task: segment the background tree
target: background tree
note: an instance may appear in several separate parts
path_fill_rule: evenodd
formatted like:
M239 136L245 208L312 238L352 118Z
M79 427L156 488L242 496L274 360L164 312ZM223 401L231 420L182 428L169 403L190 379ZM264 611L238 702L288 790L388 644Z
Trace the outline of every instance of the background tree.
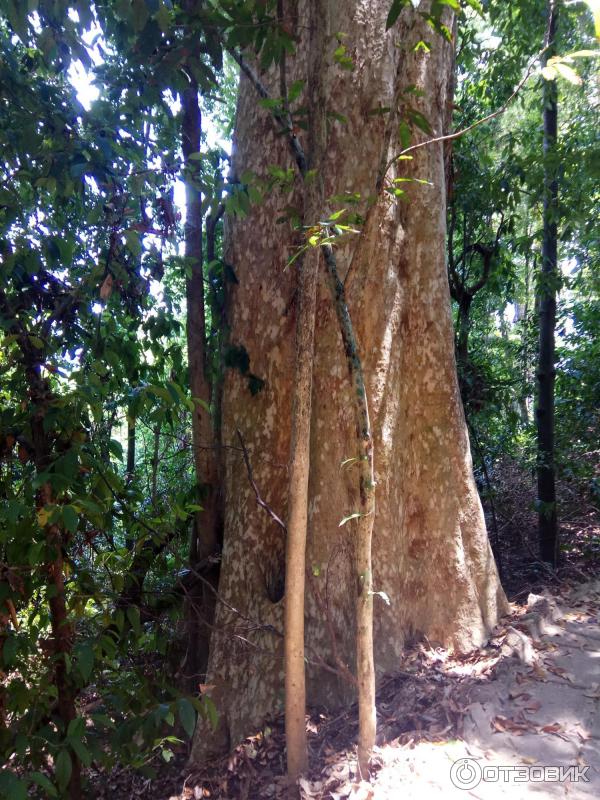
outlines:
M540 553L542 559L556 566L559 546L556 502L554 454L554 412L556 296L558 277L558 192L557 113L558 92L555 79L544 82L543 100L544 160L543 225L540 280L539 284L540 334L537 376L538 388L536 411L538 442L537 467L538 489ZM548 7L548 27L546 39L545 65L556 54L558 15L558 3L550 0Z

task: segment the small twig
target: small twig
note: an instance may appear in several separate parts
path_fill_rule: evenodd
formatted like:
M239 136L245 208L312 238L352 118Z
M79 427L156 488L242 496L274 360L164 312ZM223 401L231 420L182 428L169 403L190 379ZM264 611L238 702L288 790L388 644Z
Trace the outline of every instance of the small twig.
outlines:
M287 535L287 529L285 524L281 519L262 498L259 490L254 478L248 452L241 431L237 429L237 434L241 447L249 481L255 495L257 504L265 510L269 515L281 528Z
M554 569L547 563L538 558L534 552L529 542L525 539L523 539L523 544L529 553L532 558L534 563L542 567L544 571L548 574L548 576L555 580L559 580L556 569Z
M333 659L338 668L336 671L349 683L356 688L358 684L355 676L351 671L346 663L340 658L337 642L337 637L333 625L329 611L329 605L324 599L321 591L316 582L315 577L307 565L307 574L311 588L320 611L323 615L329 637Z
M523 77L514 89L509 97L500 108L464 128L447 135L438 136L410 146L404 149L389 161L386 168L386 174L391 165L396 161L409 153L426 146L436 143L450 141L458 138L504 113L509 105L517 96L530 76L533 68L536 63L548 48L546 45L538 52L530 62Z

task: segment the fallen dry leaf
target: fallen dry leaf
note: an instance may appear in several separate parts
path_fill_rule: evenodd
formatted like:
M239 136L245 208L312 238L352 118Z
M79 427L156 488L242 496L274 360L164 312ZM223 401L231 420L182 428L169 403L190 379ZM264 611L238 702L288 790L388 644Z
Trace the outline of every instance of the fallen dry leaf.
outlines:
M528 702L524 707L524 710L530 713L535 713L533 712L539 711L542 706L541 702L537 700L533 700Z
M553 733L551 734L557 733L562 730L562 726L558 722L554 722L554 723L543 726L541 730L546 733Z

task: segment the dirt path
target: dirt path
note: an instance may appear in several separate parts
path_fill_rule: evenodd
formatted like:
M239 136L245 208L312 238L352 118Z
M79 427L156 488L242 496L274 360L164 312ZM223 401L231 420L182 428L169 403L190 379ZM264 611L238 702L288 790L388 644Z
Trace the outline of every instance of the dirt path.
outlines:
M372 797L378 799L436 797L512 798L600 798L600 580L579 586L559 597L531 595L526 609L519 609L510 623L495 639L502 653L489 680L475 681L469 692L469 704L462 724L461 739L442 743L421 742L410 748L387 745L381 748L382 767L369 794L366 786L355 786L351 793L329 793L333 800L348 797ZM448 663L448 673L459 671L461 666Z
M384 680L378 694L378 728L377 769L371 784L357 782L355 752L357 723L355 707L338 715L315 712L309 724L311 774L300 783L302 800L403 800L475 798L479 800L534 798L568 798L572 800L600 799L600 580L567 586L552 594L530 595L526 603L513 605L513 613L495 633L488 646L461 658L453 658L445 651L420 645L407 652L397 674ZM192 772L185 768L185 754L151 781L131 776L124 786L102 778L95 796L146 800L235 800L279 800L287 797L285 780L285 746L281 720L275 720L221 761Z

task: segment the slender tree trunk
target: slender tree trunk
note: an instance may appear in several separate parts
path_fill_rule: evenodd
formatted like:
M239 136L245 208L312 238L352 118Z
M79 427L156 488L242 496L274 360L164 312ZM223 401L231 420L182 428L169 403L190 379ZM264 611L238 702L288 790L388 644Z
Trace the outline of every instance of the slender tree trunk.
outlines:
M472 296L468 293L464 292L458 303L458 318L457 347L456 351L458 364L463 373L468 364L468 346L470 322L470 312L472 300Z
M528 404L530 371L529 358L530 360L529 341L530 290L531 274L531 270L529 254L528 251L525 255L525 290L524 303L519 309L519 316L522 352L521 363L521 395L519 401L521 420L525 425L529 424L529 411ZM533 270L535 274L535 255L533 261ZM527 225L527 235L529 235L529 226Z
M215 587L218 579L218 558L220 547L218 468L216 445L210 411L211 385L207 363L202 231L203 222L201 193L194 185L192 177L187 177L186 183L185 256L186 260L187 342L190 389L195 406L192 416L192 436L196 477L200 489L202 510L197 514L191 539L190 558L192 567L203 575ZM188 617L190 622L188 654L186 660L186 671L192 684L204 672L208 656L209 628L214 616L214 594L203 584L188 596ZM198 87L194 79L190 77L190 86L182 92L183 119L182 124L182 150L188 169L193 169L194 162L189 160L190 155L199 151L201 144L201 115L198 96Z
M537 472L539 514L538 521L540 554L542 559L556 566L559 546L556 502L554 452L554 409L556 297L558 277L557 264L558 176L557 149L557 81L545 80L543 89L544 168L543 232L541 272L539 286L539 326L538 393L536 414L538 449ZM558 0L549 0L546 60L552 57L556 51L555 43L558 12Z
M57 691L57 698L59 715L66 735L69 723L76 718L75 699L75 692L69 673L67 662L72 650L73 628L69 622L65 596L63 555L62 550L63 544L60 529L55 524L47 527L47 543L53 555L52 561L48 564L50 596L49 602L51 626L53 638L54 678ZM81 777L81 768L78 756L70 747L69 752L72 767L68 790L70 800L80 800L82 796ZM49 487L47 484L42 491L43 504L50 503L52 499Z
M215 505L214 513L218 547L221 548L221 541L224 511L224 466L221 431L222 423L222 402L224 379L224 359L227 341L226 321L224 311L224 297L227 292L227 281L223 277L222 292L221 296L212 287L211 292L211 340L215 342L216 354L216 368L213 375L211 388L213 433L213 440L215 444L215 454L216 494L214 499ZM221 207L217 213L208 215L206 223L206 263L210 264L217 260L217 248L216 244L217 228L225 209Z
M311 419L317 284L321 250L312 247L299 262L298 272L295 365L295 381L292 412L285 575L284 642L285 681L285 718L288 776L292 783L307 769L305 663L304 630L306 557L311 439ZM324 212L323 162L326 148L326 128L323 60L328 32L328 11L326 2L318 0L311 4L309 37L310 41L308 96L309 143L307 168L316 171L313 180L305 180L306 173L300 176L304 183L304 225L317 225ZM286 58L284 54L280 67L280 94L287 100ZM280 19L283 20L283 2L278 7ZM287 122L291 128L292 122L286 108Z
M128 420L127 433L127 447L126 470L126 479L129 484L132 480L133 481L135 473L136 455L136 426L135 419Z
M310 455L310 423L316 292L316 278L320 251L314 250L303 260L298 273L298 316L296 338L296 378L292 416L291 460L286 552L284 630L285 634L285 717L288 776L293 783L307 767L305 688L304 623L307 520L308 516L308 486Z
M359 504L355 550L356 608L356 662L359 716L358 765L361 778L368 779L370 771L370 763L376 735L375 675L373 625L373 594L372 542L375 513L375 483L373 442L364 374L354 330L346 302L344 285L339 278L332 248L327 244L324 248L330 288L342 338L354 401L358 453L356 458L359 481ZM369 242L366 235L363 241Z
M53 646L52 650L54 679L57 695L58 714L62 727L62 735L66 739L69 724L76 716L75 700L76 692L68 666L73 646L74 631L69 619L66 600L64 565L64 550L65 544L63 532L57 524L47 524L45 528L45 536L48 549L48 602ZM27 370L32 405L31 430L35 464L38 475L46 471L51 461L51 447L44 426L44 419L51 396L48 384L39 375L39 365L32 361ZM72 769L67 789L70 800L81 800L82 795L80 762L76 753L69 748ZM55 504L50 484L44 483L37 493L38 514L46 507Z
M383 115L371 111L393 106L411 85L423 90L423 98L411 93L411 104L426 116L435 133L444 132L453 55L451 45L436 37L428 54L415 45L433 36L415 9L407 5L397 25L385 34L389 2L344 0L329 11L344 22L344 45L355 69L343 70L326 57L328 136L323 175L326 198L360 193L359 211L366 219L360 236L350 236L332 249L340 282L337 286L325 247L325 272L318 277L313 381L306 562L326 603L326 614L315 592L306 593L305 626L308 701L335 707L354 697L354 688L337 664L347 664L368 685L375 669L361 658L368 652L369 616L374 615L373 636L377 676L396 668L406 641L421 636L463 652L482 642L505 606L473 476L469 443L457 384L453 332L445 257L445 179L443 147L436 145L416 150L412 161L395 162L385 179L415 177L430 184L408 184L407 202L397 203L378 181L380 167L402 148ZM289 459L294 388L294 335L298 310L294 269L284 267L299 243L294 229L274 222L286 207L302 207L300 191L277 190L245 218L227 220L226 256L239 278L229 294L227 312L232 344L246 347L253 372L265 380L264 389L252 397L244 377L232 369L226 374L223 401L223 440L234 445L236 429L242 431L262 499L283 518L289 518ZM208 672L221 720L222 746L238 740L283 706L283 604L271 600L264 576L280 562L284 543L281 528L258 505L242 458L233 450L226 451L226 506L220 594ZM272 115L258 104L254 85L241 78L232 162L238 175L248 169L264 177L271 166L292 167L288 143L273 126ZM307 79L309 3L298 4L298 54L289 64L290 80ZM344 305L332 300L331 281L345 293L358 362L349 382L349 337L338 317ZM195 737L192 758L199 761L220 742L200 725ZM365 742L373 734L375 718L372 688L364 693ZM272 97L280 97L278 77L274 70L262 77ZM367 433L357 454L357 420L366 413ZM357 396L360 374L364 374L364 399ZM373 535L372 566L369 570L368 537ZM357 517L340 527L343 517Z
M153 430L153 450L151 466L151 502L154 509L156 507L158 498L158 475L160 443L161 423L158 423Z
M131 484L135 478L136 456L136 426L135 417L127 418L127 447L125 480L127 485ZM128 550L132 551L135 545L135 540L129 534L127 530L125 533L125 545Z

